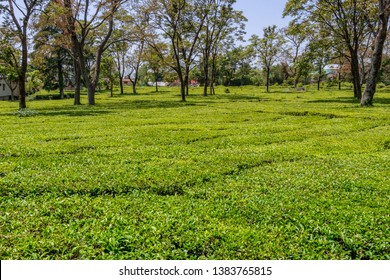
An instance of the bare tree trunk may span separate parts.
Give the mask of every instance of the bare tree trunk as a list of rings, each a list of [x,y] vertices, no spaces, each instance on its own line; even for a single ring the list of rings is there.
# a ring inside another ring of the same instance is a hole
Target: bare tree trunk
[[[354,89],[354,97],[359,100],[361,99],[362,95],[362,90],[360,82],[360,78],[359,63],[357,51],[356,53],[351,51],[351,69],[353,81]]]
[[[186,96],[189,96],[189,73],[190,71],[189,66],[186,66],[185,69],[185,73],[184,80],[185,86]]]
[[[215,88],[216,72],[217,72],[216,67],[216,54],[215,52],[212,56],[211,76],[210,85],[210,93],[211,95],[215,95]]]
[[[158,91],[158,83],[157,85],[158,81],[158,73],[156,72],[154,73],[155,79],[155,87],[157,93]]]
[[[119,73],[119,80],[120,90],[120,94],[122,95],[124,94],[123,79],[123,78],[120,72]]]
[[[266,72],[266,89],[267,93],[269,93],[269,89],[270,75],[270,68],[267,67]]]
[[[19,76],[19,82],[18,80],[19,88],[19,109],[25,109],[27,107],[26,104],[26,97],[25,80],[25,75],[23,75],[22,72]]]
[[[75,85],[74,94],[74,105],[81,105],[81,74],[78,62],[74,59],[74,66],[75,74],[74,72],[75,78]]]
[[[63,66],[61,56],[61,49],[60,49],[57,54],[58,54],[57,66],[58,70],[58,84],[60,96],[61,99],[64,99],[64,83]]]
[[[317,90],[320,91],[320,88],[322,76],[322,66],[320,63],[319,70],[319,76],[317,82]]]
[[[28,48],[27,43],[27,38],[25,35],[21,35],[22,47],[22,55],[21,68],[20,70],[18,84],[19,82],[19,109],[24,109],[27,107],[26,104],[26,85],[25,85],[27,69],[28,50],[26,49]]]
[[[206,96],[207,96],[208,89],[209,83],[209,51],[206,49],[206,50],[204,53],[203,62],[204,80],[204,84],[203,95]],[[208,44],[207,42],[206,48],[207,48],[208,48]]]
[[[182,101],[185,102],[186,102],[186,88],[183,80],[181,83],[181,93]]]
[[[390,1],[379,0],[380,14],[380,21],[379,30],[376,37],[375,42],[375,46],[373,54],[372,54],[370,70],[364,94],[361,100],[361,105],[364,106],[372,105],[378,79],[380,68],[381,68],[383,51],[386,40],[390,13],[389,10]]]

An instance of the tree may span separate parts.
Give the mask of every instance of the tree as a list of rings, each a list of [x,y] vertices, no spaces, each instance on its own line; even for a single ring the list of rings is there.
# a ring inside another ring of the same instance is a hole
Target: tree
[[[181,95],[182,101],[186,101],[189,90],[188,86],[189,82],[189,74],[198,50],[198,43],[201,31],[202,31],[207,14],[204,12],[205,0],[145,0],[145,13],[149,13],[149,20],[150,26],[154,31],[154,35],[148,37],[148,44],[154,48],[158,52],[160,57],[176,72],[181,85]],[[166,43],[170,45],[170,49],[168,54],[164,53],[165,49],[159,49],[159,45],[160,41],[151,40],[158,37],[160,31]]]
[[[266,75],[266,86],[267,92],[269,92],[270,78],[271,67],[272,67],[279,57],[281,53],[281,49],[285,41],[281,34],[277,29],[277,25],[272,25],[274,26],[269,26],[263,29],[263,38],[259,38],[257,35],[253,35],[250,39],[252,48],[253,48],[256,56],[258,56],[261,64],[264,67]]]
[[[15,39],[11,34],[11,30],[3,26],[0,30],[0,77],[5,78],[5,81],[11,90],[11,98],[13,101],[15,97],[14,93],[18,85],[19,74],[18,73],[20,67],[19,63],[21,54],[19,50],[17,49]]]
[[[221,79],[221,83],[226,86],[241,86],[250,83],[249,81],[251,80],[250,73],[252,71],[251,62],[251,51],[250,47],[237,46],[231,50],[227,50],[219,59],[220,66],[219,73]]]
[[[61,34],[61,29],[56,26],[56,22],[52,21],[53,13],[55,13],[54,6],[49,3],[44,12],[40,15],[39,20],[34,25],[36,32],[34,39],[34,50],[32,53],[31,64],[43,74],[45,78],[44,80],[45,88],[51,90],[54,85],[59,89],[60,98],[64,99],[64,92],[65,82],[64,63],[69,61],[69,42],[67,38]]]
[[[220,43],[229,36],[234,36],[239,39],[243,31],[243,23],[246,19],[241,12],[233,10],[233,4],[237,1],[233,0],[209,0],[205,2],[204,11],[203,11],[206,15],[204,26],[200,38],[202,58],[203,77],[204,85],[203,93],[206,97],[209,85],[210,87],[210,92],[214,94],[214,84],[216,72],[216,58],[220,47]]]
[[[309,52],[309,56],[313,63],[317,73],[316,77],[317,79],[317,90],[320,90],[322,80],[325,76],[323,69],[333,56],[331,49],[331,42],[325,39],[320,38],[316,36],[311,36],[310,41],[308,45]]]
[[[102,59],[101,68],[101,78],[103,78],[103,82],[102,80],[101,82],[106,88],[110,90],[110,94],[112,98],[113,96],[113,89],[115,80],[117,76],[116,67],[115,62],[113,56],[109,53],[106,54],[108,55],[103,55]]]
[[[145,64],[147,68],[147,71],[151,70],[153,74],[153,78],[155,85],[156,92],[158,92],[158,82],[162,75],[164,70],[164,61],[163,61],[155,50],[155,49],[149,46],[148,45],[144,53],[144,59],[146,64]],[[158,49],[162,49],[165,47],[162,45],[158,47],[160,48]]]
[[[377,34],[375,40],[375,44],[374,49],[371,60],[371,65],[365,91],[363,96],[361,100],[361,105],[365,106],[373,104],[373,100],[376,89],[376,85],[378,80],[379,72],[381,67],[383,51],[385,43],[387,37],[387,33],[389,21],[390,11],[390,0],[378,0],[378,27]]]
[[[369,27],[371,23],[372,19],[371,15],[373,0],[364,1],[359,0],[290,0],[286,4],[284,15],[289,15],[294,17],[296,21],[301,23],[305,22],[315,28],[316,32],[322,36],[332,38],[335,47],[341,55],[345,56],[350,62],[354,88],[354,96],[360,100],[362,96],[359,57],[359,49],[363,41],[368,35],[370,31]]]
[[[120,94],[122,95],[124,94],[123,81],[125,74],[125,70],[127,51],[129,47],[128,46],[128,42],[124,41],[125,42],[119,42],[111,46],[111,52],[113,56],[115,59],[115,64],[118,76],[120,89]]]
[[[21,60],[19,65],[18,63],[18,75],[19,97],[19,109],[26,109],[26,80],[28,60],[29,44],[28,37],[30,30],[29,26],[33,17],[41,8],[45,1],[43,0],[26,0],[22,1],[10,0],[0,0],[0,13],[3,17],[3,27],[5,27],[12,31],[12,35],[18,39],[21,50]]]
[[[125,61],[127,73],[127,75],[129,79],[132,84],[133,92],[133,94],[137,94],[136,88],[139,78],[139,70],[141,65],[143,61],[143,57],[145,44],[145,41],[141,41],[137,44],[133,44],[131,48],[128,49],[127,54],[127,61]]]
[[[81,75],[88,91],[88,105],[95,105],[95,93],[99,80],[102,56],[109,46],[109,40],[113,32],[114,26],[114,16],[122,4],[122,0],[112,0],[108,1],[98,0],[74,1],[68,0],[56,0],[59,5],[64,8],[64,13],[63,24],[66,28],[65,30],[71,39],[72,47],[72,52],[75,59],[75,68]],[[94,59],[92,68],[87,66],[87,47],[94,52]]]
[[[291,64],[290,70],[288,75],[294,78],[294,87],[296,87],[300,78],[304,73],[305,68],[307,68],[307,62],[304,52],[306,51],[305,46],[305,42],[307,37],[306,32],[302,32],[303,29],[304,31],[306,27],[298,24],[294,24],[294,22],[290,22],[289,26],[282,30],[286,39],[287,46],[285,49],[287,64]]]

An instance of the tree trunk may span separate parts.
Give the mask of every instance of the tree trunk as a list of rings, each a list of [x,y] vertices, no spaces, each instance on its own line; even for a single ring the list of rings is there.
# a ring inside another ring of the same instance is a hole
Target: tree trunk
[[[124,94],[123,79],[122,75],[121,75],[119,71],[119,80],[120,90],[120,94],[122,95]]]
[[[270,70],[268,67],[266,70],[266,90],[268,94],[269,92],[269,88],[270,74]]]
[[[382,56],[385,42],[386,42],[388,24],[389,20],[389,13],[385,8],[387,4],[388,6],[390,1],[379,1],[380,5],[380,26],[375,41],[375,45],[373,54],[372,54],[370,70],[364,94],[361,100],[361,106],[368,106],[373,104],[373,100],[376,89],[379,73],[381,67],[382,61]]]
[[[216,67],[216,53],[214,53],[212,57],[211,75],[210,84],[210,93],[211,95],[215,95],[215,88],[216,72],[217,72]]]
[[[63,70],[62,59],[60,58],[61,54],[61,50],[59,50],[58,53],[58,59],[57,63],[58,73],[58,84],[60,96],[61,99],[64,99],[64,81]]]
[[[158,91],[158,83],[157,85],[158,81],[158,73],[156,72],[154,73],[155,79],[155,84],[156,94]]]
[[[319,70],[319,76],[317,82],[317,90],[320,91],[320,88],[322,76],[322,66],[320,63]]]
[[[188,65],[187,67],[186,65],[185,70],[184,82],[185,86],[186,96],[189,96],[189,74],[190,70]]]
[[[74,98],[74,105],[81,105],[81,74],[78,62],[74,58],[74,68],[75,74],[74,72],[75,77],[75,81]]]
[[[27,107],[26,104],[26,83],[25,85],[26,79],[28,54],[27,37],[23,35],[22,36],[22,57],[21,68],[20,70],[18,84],[19,82],[19,109],[24,109]]]
[[[338,78],[338,90],[341,91],[341,72],[339,69]]]
[[[95,105],[95,97],[96,85],[92,83],[90,83],[88,87],[88,105]]]
[[[181,89],[181,93],[182,101],[185,102],[186,102],[186,88],[184,82],[185,81],[181,81],[181,87],[180,85]]]
[[[26,97],[25,80],[25,75],[22,74],[24,73],[20,73],[19,78],[18,85],[19,83],[19,109],[24,109],[27,107],[26,104]]]
[[[186,102],[186,89],[184,80],[183,75],[181,70],[180,68],[177,72],[180,83],[180,89],[181,97],[183,102]]]
[[[207,96],[208,89],[209,83],[209,59],[208,55],[209,54],[205,54],[203,63],[204,63],[203,67],[204,75],[204,84],[203,95],[206,96]],[[207,51],[205,52],[207,53]]]
[[[362,95],[362,90],[360,82],[360,78],[359,61],[357,51],[356,52],[352,50],[351,51],[351,69],[353,81],[354,89],[354,97],[359,100],[361,99]]]

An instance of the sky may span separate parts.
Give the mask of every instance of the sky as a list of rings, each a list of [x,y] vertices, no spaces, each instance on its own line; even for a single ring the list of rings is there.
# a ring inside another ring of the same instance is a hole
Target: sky
[[[287,0],[237,0],[235,5],[235,9],[238,10],[243,11],[244,15],[248,20],[246,24],[246,31],[247,33],[245,37],[247,39],[251,37],[251,35],[255,34],[261,37],[263,34],[263,28],[271,25],[275,25],[280,28],[288,26],[289,18],[283,18],[282,14]]]

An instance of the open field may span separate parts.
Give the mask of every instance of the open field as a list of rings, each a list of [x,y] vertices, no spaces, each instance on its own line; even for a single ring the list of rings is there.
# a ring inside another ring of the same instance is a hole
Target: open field
[[[216,96],[200,97],[200,89],[194,89],[186,103],[181,102],[178,93],[170,90],[156,94],[140,88],[141,94],[110,97],[106,94],[97,95],[97,106],[72,106],[72,99],[28,101],[29,110],[21,118],[17,112],[17,103],[0,101],[0,134],[2,141],[0,148],[0,259],[390,259],[390,92],[384,90],[377,95],[374,108],[362,108],[353,100],[351,91],[287,92],[281,90],[268,94],[258,87],[230,88],[229,95],[221,88]]]

